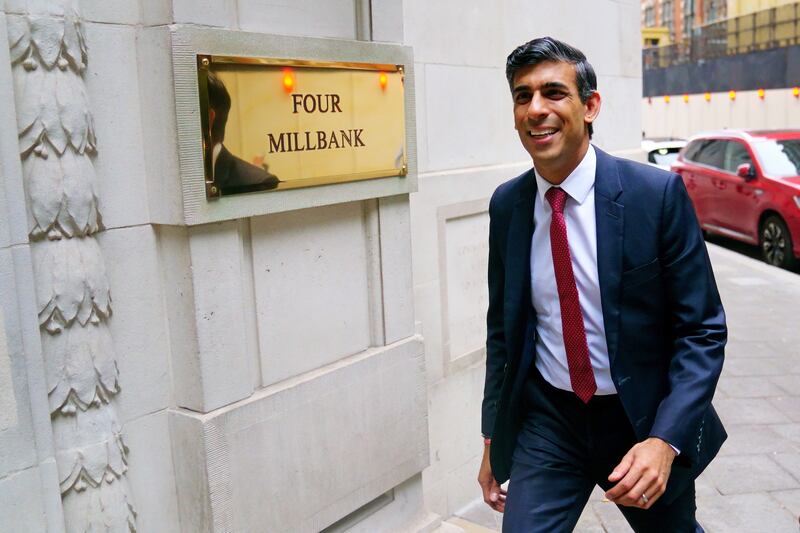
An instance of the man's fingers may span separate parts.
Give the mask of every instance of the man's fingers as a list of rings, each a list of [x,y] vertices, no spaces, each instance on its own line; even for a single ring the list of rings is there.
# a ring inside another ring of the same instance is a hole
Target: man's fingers
[[[643,507],[644,509],[648,509],[662,496],[665,491],[663,489],[653,490],[651,489],[646,492],[646,494],[648,501]]]
[[[631,491],[639,481],[641,477],[641,472],[635,469],[630,469],[620,481],[605,494],[606,498],[616,502],[619,499]]]
[[[484,502],[497,512],[504,512],[505,504],[507,495],[507,491],[500,486],[494,479],[492,481],[485,484],[481,482],[484,498]]]
[[[639,479],[639,480],[630,490],[614,502],[621,505],[643,508],[649,503],[650,503],[648,490],[651,486],[651,480],[644,476]],[[647,497],[647,504],[642,497],[644,493]],[[650,493],[654,492],[650,489]]]
[[[633,454],[630,450],[622,459],[618,465],[614,468],[612,472],[608,477],[608,481],[614,482],[619,480],[623,478],[628,472],[633,462]]]
[[[498,491],[492,493],[497,498],[489,504],[495,511],[503,513],[504,511],[506,499],[506,491],[499,486],[500,485],[495,484],[494,490]]]

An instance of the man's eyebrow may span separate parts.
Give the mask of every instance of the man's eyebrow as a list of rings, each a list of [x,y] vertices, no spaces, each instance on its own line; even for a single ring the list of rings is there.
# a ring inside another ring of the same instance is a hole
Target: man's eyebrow
[[[569,86],[561,82],[555,81],[550,81],[542,84],[541,89],[560,89],[564,90],[569,91]],[[529,91],[531,90],[530,86],[526,85],[520,85],[513,88],[512,93],[514,94],[525,91]]]
[[[548,82],[544,84],[543,84],[542,88],[556,88],[560,89],[569,90],[569,86],[566,84],[561,82],[553,81],[552,82]]]

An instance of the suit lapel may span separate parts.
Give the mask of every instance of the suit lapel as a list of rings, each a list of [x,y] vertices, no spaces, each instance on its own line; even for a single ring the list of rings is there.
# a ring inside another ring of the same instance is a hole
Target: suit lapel
[[[603,315],[610,362],[613,365],[618,349],[620,311],[620,289],[622,266],[623,240],[623,222],[624,206],[618,201],[622,191],[618,168],[614,158],[595,147],[597,158],[595,185],[596,230],[597,234],[597,258],[599,282],[601,293]]]
[[[516,201],[511,215],[508,230],[506,256],[507,260],[506,275],[506,289],[505,296],[509,312],[505,316],[513,321],[513,326],[506,331],[520,332],[524,330],[524,326],[530,306],[530,260],[531,242],[533,230],[533,209],[536,186],[534,171],[531,169],[522,182],[519,196]]]

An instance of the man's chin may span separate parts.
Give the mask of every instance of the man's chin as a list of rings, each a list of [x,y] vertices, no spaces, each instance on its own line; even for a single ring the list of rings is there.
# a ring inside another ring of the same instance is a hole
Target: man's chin
[[[551,146],[546,148],[532,148],[528,150],[529,153],[535,161],[543,163],[547,163],[558,159],[559,153],[555,146]]]

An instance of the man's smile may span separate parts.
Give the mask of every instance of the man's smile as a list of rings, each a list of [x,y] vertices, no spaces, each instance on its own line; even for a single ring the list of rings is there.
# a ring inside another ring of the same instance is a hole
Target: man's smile
[[[550,142],[553,138],[559,131],[557,128],[549,128],[545,129],[531,129],[527,130],[527,134],[532,140],[536,145],[542,144],[546,144]]]
[[[537,130],[529,130],[528,132],[529,136],[539,138],[546,137],[556,133],[558,130],[554,128],[551,129],[535,131]]]

